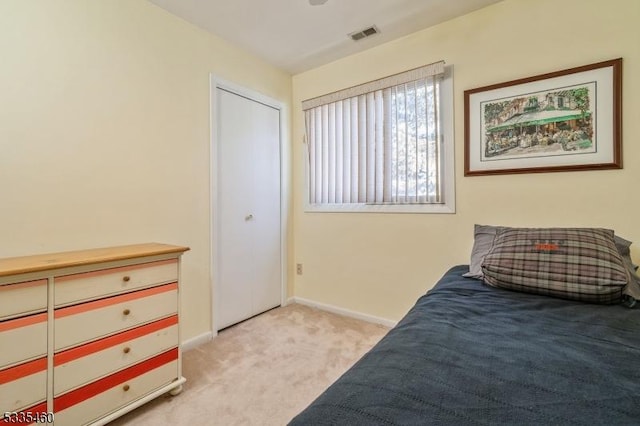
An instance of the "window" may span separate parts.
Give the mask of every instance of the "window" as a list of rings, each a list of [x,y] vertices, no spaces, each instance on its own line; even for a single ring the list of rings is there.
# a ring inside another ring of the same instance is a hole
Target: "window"
[[[451,70],[440,62],[403,73],[303,102],[305,118],[307,149],[308,211],[422,212],[449,213],[455,212],[453,162],[453,125]]]

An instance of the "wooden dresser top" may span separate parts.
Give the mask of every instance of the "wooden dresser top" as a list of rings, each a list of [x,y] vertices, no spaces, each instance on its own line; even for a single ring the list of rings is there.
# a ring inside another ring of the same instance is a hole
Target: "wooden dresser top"
[[[63,252],[0,259],[0,277],[25,273],[37,272],[54,269],[123,260],[174,253],[178,255],[188,250],[187,247],[156,243],[140,244]]]

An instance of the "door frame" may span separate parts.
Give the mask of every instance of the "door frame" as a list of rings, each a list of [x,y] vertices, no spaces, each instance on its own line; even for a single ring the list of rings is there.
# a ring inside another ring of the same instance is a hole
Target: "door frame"
[[[217,128],[218,113],[217,108],[217,89],[222,89],[251,100],[279,110],[280,123],[279,128],[280,166],[280,269],[281,282],[280,301],[281,306],[285,305],[287,298],[287,275],[288,267],[287,256],[288,252],[287,243],[287,230],[289,207],[287,200],[289,200],[288,175],[285,165],[289,155],[288,144],[284,143],[288,140],[287,123],[288,116],[286,104],[253,90],[223,79],[212,73],[210,77],[210,213],[210,243],[211,253],[210,266],[211,310],[211,327],[212,337],[216,336],[218,331],[217,304],[217,296],[219,292],[220,275],[216,266],[220,261],[221,249],[216,241],[221,225],[216,214],[219,204],[217,177],[219,162]]]

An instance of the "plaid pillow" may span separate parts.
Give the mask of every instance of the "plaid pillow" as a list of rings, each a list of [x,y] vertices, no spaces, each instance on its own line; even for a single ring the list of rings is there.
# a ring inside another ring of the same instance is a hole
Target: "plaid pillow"
[[[623,289],[628,284],[629,276],[614,242],[614,231],[605,229],[581,228],[508,228],[498,231],[492,249],[486,256],[482,265],[485,283],[494,286],[519,291],[595,303],[609,304],[620,302]]]

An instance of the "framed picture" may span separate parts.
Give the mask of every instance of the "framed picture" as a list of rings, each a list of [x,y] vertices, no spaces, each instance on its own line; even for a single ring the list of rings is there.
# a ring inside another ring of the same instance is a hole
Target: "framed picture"
[[[613,169],[622,168],[621,132],[622,106],[622,58],[465,91],[465,176],[523,173]]]

